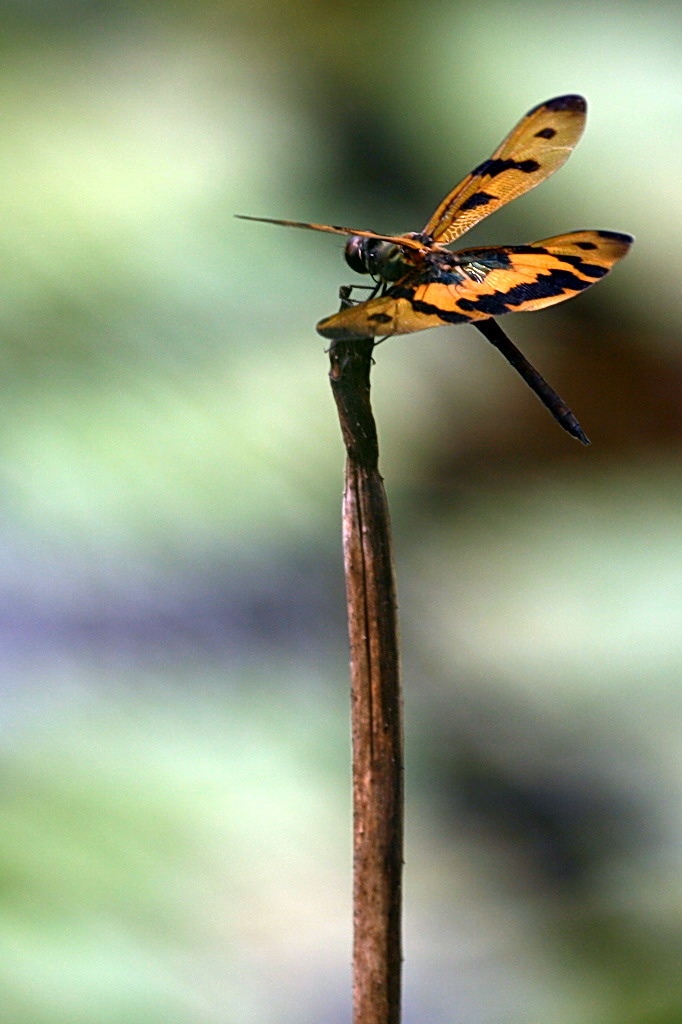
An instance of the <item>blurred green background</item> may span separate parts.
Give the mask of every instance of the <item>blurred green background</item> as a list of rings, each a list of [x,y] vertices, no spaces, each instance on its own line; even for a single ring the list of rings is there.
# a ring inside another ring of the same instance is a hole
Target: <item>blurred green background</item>
[[[511,369],[472,328],[443,329],[391,340],[377,350],[372,385],[394,523],[405,669],[408,782],[405,935],[405,1022],[673,1024],[682,1020],[682,687],[681,291],[682,9],[677,3],[380,2],[120,3],[17,0],[0,5],[1,341],[0,461],[2,705],[0,1018],[10,1024],[340,1024],[350,1018],[350,822],[347,658],[339,525],[343,451],[316,320],[336,309],[338,285],[350,282],[340,239],[233,220],[235,213],[354,224],[382,231],[418,230],[446,191],[491,151],[528,108],[559,93],[582,92],[589,101],[587,134],[562,172],[473,231],[464,244],[515,244],[586,226],[633,232],[637,245],[608,280],[574,302],[503,321],[510,335],[571,405],[594,444],[585,450],[559,429]]]

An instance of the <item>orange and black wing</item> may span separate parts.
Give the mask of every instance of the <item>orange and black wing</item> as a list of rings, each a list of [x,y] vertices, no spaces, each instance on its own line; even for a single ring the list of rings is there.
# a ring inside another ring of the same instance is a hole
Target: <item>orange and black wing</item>
[[[436,253],[428,270],[412,272],[381,296],[349,307],[319,322],[316,329],[326,338],[377,337],[408,333],[448,324],[470,323],[511,312],[538,310],[570,298],[593,285],[607,274],[615,263],[626,255],[632,242],[630,235],[607,231],[583,230],[542,240],[530,245]]]
[[[408,235],[387,235],[367,230],[305,222],[251,216],[247,215],[235,215],[236,219],[241,219],[272,224],[299,228],[346,236],[354,236],[391,242],[412,250],[421,251],[425,249],[424,243],[419,241]]]
[[[536,106],[519,122],[489,159],[476,168],[444,198],[423,231],[441,246],[450,243],[500,207],[535,187],[562,166],[581,137],[586,119],[586,101],[581,95],[565,95]]]

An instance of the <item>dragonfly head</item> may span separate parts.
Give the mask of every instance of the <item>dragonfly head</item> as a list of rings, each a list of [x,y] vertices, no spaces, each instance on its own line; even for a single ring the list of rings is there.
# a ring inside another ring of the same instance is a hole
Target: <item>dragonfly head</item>
[[[345,258],[350,267],[358,273],[368,274],[385,281],[396,280],[403,276],[411,261],[407,258],[409,252],[415,252],[412,248],[403,247],[399,244],[382,239],[353,235],[348,240],[345,247]],[[433,241],[429,236],[418,233],[409,233],[402,237],[424,243],[425,248],[430,248]]]
[[[398,252],[397,246],[392,243],[383,240],[356,236],[351,236],[346,243],[344,255],[347,263],[355,272],[375,276],[384,276],[383,269]]]

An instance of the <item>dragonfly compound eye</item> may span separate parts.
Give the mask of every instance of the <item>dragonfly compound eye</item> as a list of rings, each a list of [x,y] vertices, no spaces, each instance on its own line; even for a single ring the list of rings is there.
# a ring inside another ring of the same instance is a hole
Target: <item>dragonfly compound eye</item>
[[[354,271],[361,274],[365,274],[370,272],[369,261],[369,254],[367,250],[368,243],[372,243],[374,240],[365,238],[358,236],[351,236],[346,243],[344,255],[347,263]]]

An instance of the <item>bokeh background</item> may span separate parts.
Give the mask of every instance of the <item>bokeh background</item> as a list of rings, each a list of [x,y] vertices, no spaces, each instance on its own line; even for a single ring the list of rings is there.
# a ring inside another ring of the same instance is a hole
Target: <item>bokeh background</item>
[[[504,321],[512,337],[571,405],[594,444],[586,450],[562,432],[498,354],[472,328],[445,329],[393,340],[378,348],[372,384],[396,542],[405,670],[408,804],[405,897],[405,1022],[675,1024],[682,1020],[682,479],[681,197],[682,123],[682,7],[666,3],[252,0],[248,3],[6,1],[1,5],[0,566],[2,708],[0,812],[0,1018],[10,1024],[341,1024],[350,1014],[350,820],[347,659],[339,527],[343,452],[316,320],[337,308],[337,288],[352,276],[341,259],[342,239],[233,220],[235,213],[354,224],[386,231],[419,229],[445,192],[493,149],[526,109],[558,93],[583,92],[590,103],[586,135],[562,172],[475,229],[465,244],[515,244],[586,226],[633,232],[636,248],[605,283],[569,304]]]

